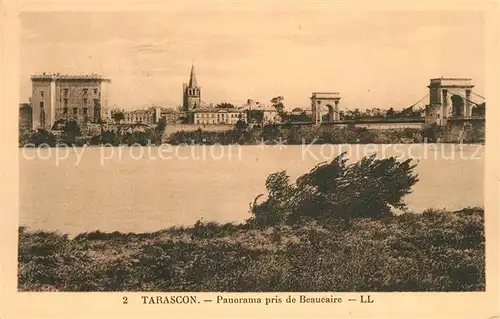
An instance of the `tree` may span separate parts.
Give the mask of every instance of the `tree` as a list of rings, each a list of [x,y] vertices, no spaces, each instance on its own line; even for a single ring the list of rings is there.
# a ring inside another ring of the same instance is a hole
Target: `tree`
[[[319,164],[310,171],[297,179],[293,185],[285,171],[271,174],[266,181],[268,196],[267,200],[260,204],[254,203],[252,210],[256,224],[261,225],[273,225],[281,223],[292,224],[305,220],[320,220],[331,218],[347,220],[353,218],[380,218],[392,215],[391,208],[405,209],[406,205],[403,200],[404,196],[410,193],[412,187],[418,180],[417,175],[413,173],[415,166],[410,164],[411,159],[401,162],[394,157],[383,159],[376,159],[375,155],[366,157],[355,163],[347,165],[343,153],[331,162]]]
[[[273,98],[269,101],[273,104],[272,105],[276,110],[282,121],[285,119],[285,108],[283,103],[284,99],[284,97],[282,96],[277,96]]]
[[[121,111],[117,111],[119,112],[113,112],[112,114],[112,118],[116,123],[120,123],[121,121],[125,119],[124,113]]]
[[[155,129],[156,132],[163,133],[164,130],[166,126],[166,121],[165,117],[163,117],[158,120],[158,123]]]
[[[393,118],[397,115],[396,114],[395,110],[392,107],[388,109],[386,113],[386,118]]]
[[[29,144],[32,144],[37,147],[43,145],[54,146],[56,143],[56,137],[49,131],[43,129],[39,129],[31,135],[28,141]]]
[[[240,118],[236,123],[235,126],[236,130],[242,131],[246,129],[248,126],[248,125],[244,120]]]
[[[422,137],[429,143],[434,143],[438,142],[442,135],[443,134],[441,126],[435,123],[433,123],[433,124],[425,126],[422,130]]]
[[[362,116],[361,111],[357,108],[353,110],[347,110],[345,113],[345,119],[352,120],[356,120],[361,118]]]
[[[78,124],[75,120],[71,119],[60,119],[56,120],[52,127],[52,130],[62,131],[62,143],[69,145],[73,145],[76,141],[77,137],[81,136],[81,132],[80,128]]]
[[[263,122],[264,116],[264,111],[262,110],[246,110],[248,121],[250,123],[255,122],[260,124]]]

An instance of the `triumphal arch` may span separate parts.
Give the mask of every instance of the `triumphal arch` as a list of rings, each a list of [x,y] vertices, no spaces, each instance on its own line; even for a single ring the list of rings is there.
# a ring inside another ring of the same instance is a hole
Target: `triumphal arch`
[[[472,116],[472,107],[471,94],[473,86],[470,78],[438,78],[430,80],[429,91],[429,105],[427,106],[426,117],[426,123],[430,124],[435,123],[439,125],[445,125],[448,119],[453,119],[468,118]]]
[[[332,122],[340,120],[339,109],[339,102],[341,98],[339,92],[313,92],[311,97],[312,115],[312,119],[313,123],[318,124],[325,122],[322,117],[326,114],[328,114],[326,122]]]

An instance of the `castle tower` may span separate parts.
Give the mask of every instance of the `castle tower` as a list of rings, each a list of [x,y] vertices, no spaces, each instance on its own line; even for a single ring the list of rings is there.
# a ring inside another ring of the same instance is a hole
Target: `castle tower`
[[[183,110],[186,112],[190,112],[200,107],[201,101],[201,89],[198,85],[194,68],[194,65],[192,65],[189,81],[186,85],[186,83],[183,84]]]

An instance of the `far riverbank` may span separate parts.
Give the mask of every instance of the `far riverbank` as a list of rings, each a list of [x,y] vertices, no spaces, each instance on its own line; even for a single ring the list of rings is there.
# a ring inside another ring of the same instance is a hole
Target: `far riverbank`
[[[208,128],[186,131],[182,130],[170,133],[163,128],[143,128],[139,131],[122,131],[118,129],[104,131],[93,136],[64,132],[56,135],[49,131],[41,130],[20,136],[19,147],[58,146],[94,146],[103,145],[110,146],[127,145],[131,146],[142,145],[142,146],[167,144],[176,145],[184,144],[191,145],[232,145],[237,144],[242,145],[277,144],[292,145],[315,144],[402,144],[445,143],[485,144],[485,133],[484,126],[448,127],[428,126],[420,129],[414,128],[388,129],[373,129],[350,127],[322,126],[278,125],[267,125],[262,127],[237,127],[225,130],[212,130]]]

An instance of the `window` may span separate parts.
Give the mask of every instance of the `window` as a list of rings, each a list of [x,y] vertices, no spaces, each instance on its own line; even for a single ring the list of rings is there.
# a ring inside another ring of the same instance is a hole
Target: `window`
[[[83,99],[83,104],[86,108],[88,101],[87,99]]]
[[[65,107],[63,109],[63,114],[67,114],[68,113],[68,109],[69,108]]]
[[[83,95],[86,96],[87,96],[88,92],[88,90],[89,89],[85,88],[83,90]]]
[[[42,127],[45,127],[45,112],[43,106],[43,102],[40,102],[41,106],[40,119],[40,123]]]
[[[64,107],[68,107],[68,99],[64,99]]]
[[[86,115],[88,114],[88,109],[89,108],[85,107],[83,109],[83,114]]]
[[[78,110],[75,106],[73,109],[73,113],[75,116],[76,114],[77,116]]]
[[[40,91],[40,95],[43,99],[44,95],[44,91]]]
[[[67,98],[68,97],[69,89],[67,88],[65,88],[63,92],[64,92],[64,97]]]
[[[98,89],[94,89],[93,91],[95,96],[96,95],[98,94]]]
[[[44,107],[44,101],[41,101],[40,104],[40,108],[43,109]]]

